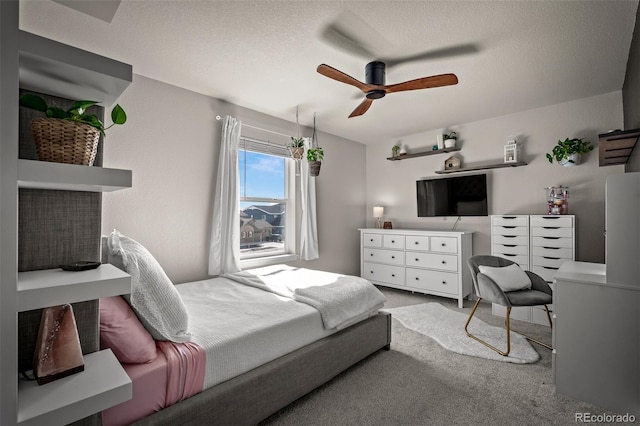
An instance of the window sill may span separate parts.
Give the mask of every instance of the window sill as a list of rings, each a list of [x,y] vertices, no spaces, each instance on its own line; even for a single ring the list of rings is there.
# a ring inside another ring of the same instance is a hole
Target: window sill
[[[295,261],[299,259],[298,255],[294,254],[283,254],[281,255],[270,256],[266,257],[252,258],[241,260],[240,263],[241,269],[247,269],[270,265]]]

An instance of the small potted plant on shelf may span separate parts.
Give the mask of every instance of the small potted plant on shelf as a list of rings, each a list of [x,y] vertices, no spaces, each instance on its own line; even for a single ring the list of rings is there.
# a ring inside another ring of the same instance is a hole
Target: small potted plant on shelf
[[[588,141],[581,138],[573,138],[571,139],[567,138],[563,141],[559,140],[555,147],[553,148],[552,153],[547,153],[546,156],[549,162],[552,163],[554,159],[560,164],[564,166],[572,166],[580,164],[581,155],[593,150],[594,146]]]
[[[453,132],[443,134],[444,143],[444,147],[447,148],[454,148],[456,144],[457,138],[457,134],[455,131],[451,131]]]
[[[397,157],[400,155],[401,145],[397,144],[395,144],[392,148],[392,157]]]
[[[45,161],[84,165],[91,166],[95,160],[100,134],[105,135],[105,131],[114,125],[123,125],[127,119],[125,111],[119,104],[115,105],[111,112],[112,125],[106,127],[96,115],[87,113],[87,109],[99,103],[95,101],[83,100],[74,102],[69,109],[65,110],[56,106],[48,106],[44,99],[34,94],[26,93],[20,97],[19,104],[24,107],[45,113],[46,117],[40,117],[32,120],[31,127],[39,159]]]
[[[319,147],[314,148],[307,149],[307,160],[309,163],[309,172],[311,176],[315,177],[319,175],[320,171],[321,163],[324,157],[323,148]]]
[[[304,153],[304,138],[300,137],[295,138],[291,137],[292,142],[289,144],[289,148],[291,153],[292,158],[296,160],[300,160],[302,157]]]

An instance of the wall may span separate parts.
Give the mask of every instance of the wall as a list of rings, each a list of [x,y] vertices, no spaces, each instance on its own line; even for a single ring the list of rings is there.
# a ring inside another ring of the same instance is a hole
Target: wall
[[[597,136],[601,132],[622,127],[622,92],[614,92],[593,97],[476,122],[453,126],[451,130],[458,130],[460,151],[456,153],[469,165],[496,162],[502,162],[503,148],[509,136],[514,133],[523,144],[524,159],[529,165],[522,167],[487,170],[489,193],[489,214],[546,214],[546,187],[560,184],[570,187],[569,213],[577,215],[577,260],[592,262],[604,262],[604,200],[606,175],[623,172],[623,166],[598,167]],[[433,171],[443,169],[444,160],[450,155],[444,154],[414,158],[401,161],[387,161],[396,139],[367,146],[367,225],[373,226],[372,207],[378,205],[385,206],[385,220],[392,220],[394,228],[451,230],[456,218],[417,218],[415,180],[438,176]],[[584,137],[593,142],[597,147],[583,158],[583,164],[576,167],[564,167],[549,163],[545,157],[545,152],[550,152],[559,138]],[[475,230],[473,248],[475,254],[490,254],[490,219],[486,217],[463,217],[456,229]],[[408,147],[409,153],[430,150],[441,130],[404,137],[401,142]]]
[[[177,283],[207,278],[210,225],[222,121],[215,121],[216,115],[233,115],[246,124],[281,133],[295,135],[295,124],[135,74],[133,82],[118,101],[127,111],[128,123],[108,129],[104,152],[104,167],[133,169],[133,188],[103,195],[102,233],[106,234],[115,228],[144,244],[156,258],[173,281]],[[325,159],[320,176],[316,180],[320,259],[308,262],[298,261],[295,265],[359,275],[358,227],[364,226],[365,190],[365,145],[320,132],[318,142],[325,150]],[[251,136],[275,138],[273,134],[247,129]],[[310,129],[303,129],[303,136],[310,136]]]
[[[624,85],[622,91],[623,95],[624,113],[624,129],[635,129],[640,128],[640,30],[638,26],[638,21],[640,17],[640,7],[636,15],[636,25],[633,36],[628,59]],[[636,146],[625,168],[627,172],[640,172],[640,146]]]

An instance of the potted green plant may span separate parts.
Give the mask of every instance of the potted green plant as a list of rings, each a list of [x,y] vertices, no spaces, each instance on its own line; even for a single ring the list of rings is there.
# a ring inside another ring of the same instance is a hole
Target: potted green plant
[[[392,156],[394,157],[398,157],[400,154],[401,147],[399,144],[395,144],[392,148]]]
[[[552,163],[554,159],[560,164],[564,166],[571,166],[578,165],[580,162],[581,155],[591,151],[594,147],[592,143],[582,138],[573,138],[571,139],[567,138],[563,141],[558,139],[558,143],[554,147],[551,153],[547,153],[546,156],[549,162]]]
[[[457,134],[455,131],[451,131],[453,132],[443,134],[444,143],[444,147],[447,148],[454,148],[456,144],[457,138]]]
[[[108,127],[94,114],[87,113],[87,109],[97,104],[97,101],[83,100],[74,102],[69,109],[65,110],[56,106],[48,106],[44,99],[34,94],[26,93],[20,97],[19,102],[20,106],[42,112],[47,116],[33,119],[31,123],[31,127],[40,161],[47,161],[86,165],[91,166],[95,160],[100,134],[105,135],[105,131],[115,125],[123,125],[127,119],[124,109],[118,104],[114,106],[111,112],[112,124]]]
[[[311,176],[318,176],[320,172],[321,163],[324,157],[324,153],[323,148],[319,147],[314,148],[307,149],[307,160],[309,163],[309,172]]]
[[[292,142],[289,144],[289,148],[292,156],[295,160],[300,160],[302,157],[304,153],[304,138],[300,137],[297,138],[291,137]]]

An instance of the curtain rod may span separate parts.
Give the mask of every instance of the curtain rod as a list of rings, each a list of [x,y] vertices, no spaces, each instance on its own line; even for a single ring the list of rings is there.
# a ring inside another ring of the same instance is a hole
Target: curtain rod
[[[242,123],[242,127],[243,126],[257,130],[266,132],[286,137],[286,138],[290,138],[292,136],[290,135],[289,135],[258,127]],[[219,121],[222,120],[222,116],[217,115],[215,120]]]

